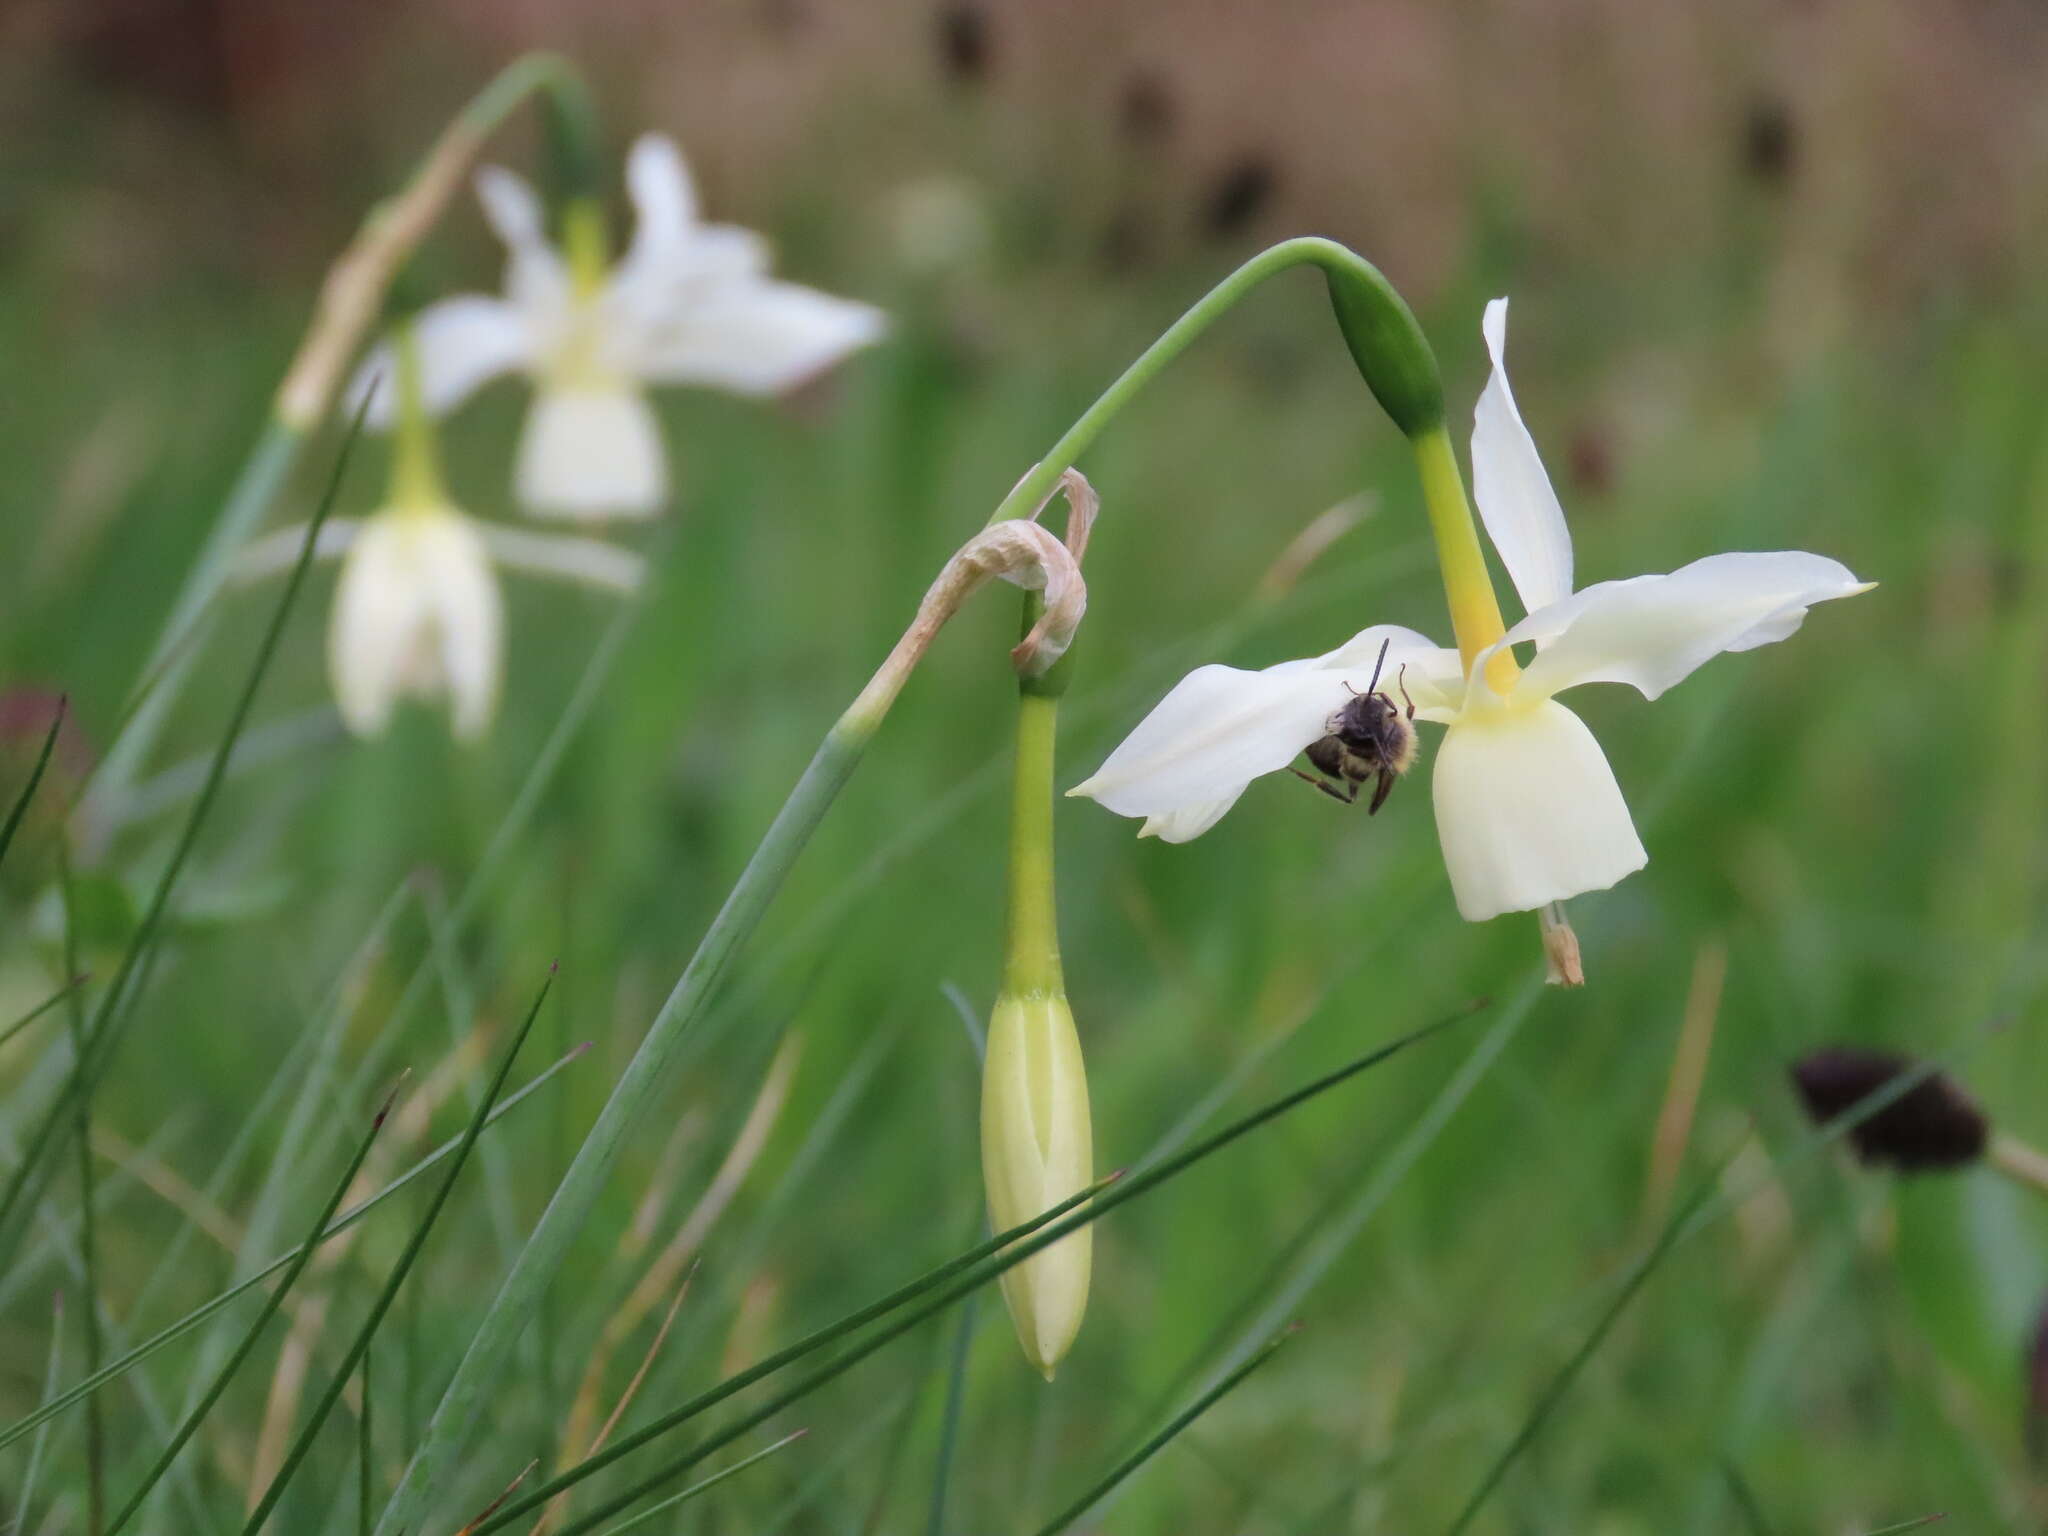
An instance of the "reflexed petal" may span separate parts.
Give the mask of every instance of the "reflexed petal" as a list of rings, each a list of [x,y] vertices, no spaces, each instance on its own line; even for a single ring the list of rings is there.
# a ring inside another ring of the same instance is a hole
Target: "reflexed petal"
[[[649,517],[661,510],[667,495],[665,459],[659,423],[639,391],[629,387],[572,389],[544,387],[535,394],[523,433],[515,472],[519,501],[533,514],[568,518]]]
[[[538,326],[553,326],[568,305],[570,286],[566,265],[547,239],[543,205],[531,186],[516,174],[499,167],[486,166],[477,173],[476,186],[486,217],[508,248],[509,258],[505,280],[506,300],[529,314],[529,322]]]
[[[1341,674],[1298,661],[1259,673],[1220,665],[1203,666],[1183,679],[1111,754],[1094,776],[1068,793],[1092,797],[1116,814],[1157,818],[1176,812],[1201,810],[1236,798],[1251,779],[1282,768],[1327,731],[1329,719],[1347,697]]]
[[[415,318],[423,402],[429,414],[439,415],[459,404],[479,386],[499,374],[527,367],[533,358],[532,332],[523,313],[501,300],[481,295],[460,295],[430,305]],[[376,388],[364,421],[371,429],[387,430],[396,418],[397,392],[391,345],[387,342],[377,346],[362,363],[348,389],[346,409],[352,415],[367,389]]]
[[[429,596],[422,570],[413,558],[408,530],[397,517],[380,514],[367,520],[348,555],[337,586],[328,635],[329,672],[341,717],[350,730],[363,737],[383,732],[429,622]]]
[[[1232,794],[1214,801],[1192,805],[1148,817],[1140,828],[1139,837],[1156,837],[1165,842],[1176,844],[1191,841],[1214,826],[1234,805],[1243,792],[1245,785]]]
[[[1112,753],[1093,777],[1068,793],[1093,797],[1115,813],[1155,819],[1160,825],[1146,828],[1171,841],[1183,841],[1208,829],[1253,778],[1286,767],[1304,748],[1327,732],[1329,720],[1353,693],[1368,688],[1382,643],[1389,647],[1378,688],[1398,700],[1401,671],[1422,715],[1425,702],[1441,708],[1456,698],[1445,689],[1459,686],[1458,657],[1410,629],[1384,625],[1366,629],[1333,651],[1254,672],[1220,665],[1204,666],[1183,679]]]
[[[1460,913],[1469,921],[1482,921],[1505,912],[1531,910],[1586,892],[1608,888],[1648,862],[1621,794],[1599,744],[1575,714],[1548,699],[1532,707],[1490,711],[1452,726],[1437,749],[1433,793],[1442,851]]]
[[[419,529],[417,558],[425,572],[433,610],[442,679],[451,699],[453,733],[459,738],[472,740],[483,733],[494,713],[502,678],[503,620],[501,595],[480,533],[465,517],[450,515],[435,519]]]
[[[1493,370],[1476,408],[1471,453],[1475,500],[1485,527],[1522,600],[1525,613],[1566,598],[1572,590],[1573,553],[1563,513],[1532,438],[1522,420],[1513,397],[1504,360],[1507,300],[1503,298],[1488,303],[1482,324]]]
[[[1545,697],[1581,682],[1625,682],[1653,700],[1720,652],[1746,650],[1786,638],[1798,628],[1812,603],[1853,595],[1869,588],[1839,562],[1802,551],[1731,553],[1704,558],[1670,573],[1597,584],[1533,614],[1509,630],[1508,643],[1534,639],[1544,646],[1516,685],[1515,698]]]
[[[648,380],[711,385],[747,394],[766,395],[786,391],[854,351],[879,339],[886,329],[885,316],[875,307],[785,282],[763,279],[715,282],[691,291],[688,304],[640,342],[633,370]]]

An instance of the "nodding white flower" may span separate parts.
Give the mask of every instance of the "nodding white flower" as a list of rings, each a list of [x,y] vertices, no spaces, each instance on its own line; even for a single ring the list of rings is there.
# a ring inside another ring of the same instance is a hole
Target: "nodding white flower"
[[[485,214],[509,250],[503,298],[463,294],[430,306],[418,318],[424,403],[439,415],[499,374],[523,371],[536,383],[514,474],[519,501],[534,514],[572,518],[649,517],[661,509],[669,489],[660,429],[642,389],[648,383],[703,384],[755,396],[786,391],[883,334],[885,317],[875,308],[770,277],[767,243],[748,230],[699,222],[696,194],[677,145],[653,133],[636,141],[627,162],[627,184],[638,215],[634,239],[621,261],[608,266],[601,220],[593,203],[573,200],[566,207],[562,251],[547,240],[542,203],[527,183],[509,171],[487,166],[476,179]],[[388,354],[378,353],[358,376],[358,390],[372,386],[389,366]],[[379,390],[369,410],[372,425],[389,424],[391,390]]]
[[[1254,671],[1207,665],[1182,680],[1074,794],[1093,797],[1117,814],[1146,818],[1140,833],[1183,842],[1213,827],[1254,778],[1285,768],[1326,733],[1351,694],[1368,690],[1383,645],[1386,655],[1378,689],[1422,719],[1448,726],[1434,759],[1433,796],[1442,851],[1460,913],[1470,921],[1548,905],[1611,886],[1648,861],[1605,755],[1587,727],[1555,695],[1586,682],[1623,682],[1653,700],[1717,653],[1751,649],[1790,637],[1813,604],[1869,589],[1838,561],[1797,551],[1711,555],[1671,572],[1572,588],[1573,553],[1562,510],[1512,396],[1504,364],[1506,300],[1489,303],[1483,327],[1494,369],[1478,404],[1471,447],[1474,493],[1484,524],[1528,615],[1477,651],[1468,668],[1460,654],[1410,630],[1377,625],[1325,655]],[[1521,667],[1512,647],[1533,644],[1534,658]]]
[[[465,740],[480,737],[494,714],[502,672],[503,625],[501,597],[484,538],[470,518],[445,501],[394,503],[365,520],[354,534],[340,576],[329,630],[329,669],[342,719],[355,734],[374,737],[386,728],[398,697],[449,697],[454,735]]]

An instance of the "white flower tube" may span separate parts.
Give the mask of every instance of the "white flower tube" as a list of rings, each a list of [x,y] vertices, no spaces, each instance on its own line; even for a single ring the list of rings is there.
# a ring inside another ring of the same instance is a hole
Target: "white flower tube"
[[[328,642],[329,670],[343,722],[358,736],[381,735],[400,696],[450,698],[454,735],[467,740],[482,735],[494,713],[502,675],[503,623],[501,598],[483,541],[468,519],[453,507],[444,505],[389,508],[365,520],[347,556],[336,591]]]

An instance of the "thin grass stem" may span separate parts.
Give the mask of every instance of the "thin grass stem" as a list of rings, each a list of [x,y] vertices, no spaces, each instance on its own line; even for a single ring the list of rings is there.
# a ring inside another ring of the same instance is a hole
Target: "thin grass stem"
[[[521,1024],[506,1047],[489,1086],[476,1107],[441,1182],[326,1389],[312,1411],[282,1465],[244,1526],[244,1536],[253,1536],[260,1531],[307,1454],[358,1363],[368,1351],[374,1334],[423,1248],[490,1117],[490,1111],[503,1090],[517,1056],[540,1013],[553,980],[552,968]]]
[[[313,1245],[301,1244],[276,1257],[243,1280],[212,1298],[0,1432],[0,1449],[39,1429],[50,1419],[113,1382],[168,1345],[185,1336],[290,1265],[313,1246],[324,1243],[349,1230],[379,1206],[399,1194],[460,1148],[460,1136],[445,1142],[370,1197],[338,1216],[321,1232]],[[581,1047],[496,1106],[488,1123],[495,1124],[584,1054]]]
[[[709,1489],[805,1437],[809,1432],[808,1428],[799,1429],[670,1497],[612,1528],[605,1536],[619,1536],[697,1497]]]
[[[1224,1397],[1270,1360],[1295,1331],[1291,1327],[1266,1342],[1258,1351],[1209,1389],[1053,1519],[1039,1529],[1035,1536],[1054,1536],[1068,1528]]]
[[[1097,1185],[1066,1205],[1087,1201],[1083,1207],[1044,1226],[1034,1235],[1011,1242],[1009,1233],[997,1241],[999,1251],[979,1263],[956,1261],[942,1268],[961,1277],[910,1314],[865,1339],[776,1398],[700,1444],[684,1461],[633,1488],[560,1536],[578,1536],[631,1504],[683,1469],[724,1446],[1018,1264],[1130,1200],[1143,1195],[1272,1120],[1469,1017],[1486,1004],[1482,1001],[1391,1041],[1245,1115],[1146,1172]],[[804,1342],[681,1405],[601,1453],[562,1473],[478,1531],[484,1536],[547,1497],[593,1474],[728,1397],[771,1367],[830,1340],[917,1295],[933,1289],[939,1270],[883,1300],[823,1329]],[[1038,1219],[1041,1224],[1067,1207],[1062,1205]]]
[[[85,1036],[85,1052],[77,1061],[35,1135],[29,1140],[0,1197],[0,1264],[12,1257],[13,1245],[9,1233],[25,1203],[31,1204],[48,1182],[48,1155],[59,1128],[75,1114],[75,1105],[89,1099],[120,1043],[128,1015],[122,1011],[138,968],[157,938],[174,889],[219,793],[226,767],[270,667],[310,565],[314,537],[336,500],[360,427],[360,414],[337,452],[335,463],[309,528],[308,540],[279,600],[198,795]]]
[[[390,1110],[388,1098],[359,1141],[353,1157],[325,1200],[306,1241],[237,1344],[108,1528],[109,1536],[114,1536],[137,1514],[156,1485],[209,1414],[258,1343],[316,1250],[318,1237],[332,1219],[363,1164]]]
[[[99,1312],[98,1248],[91,1118],[91,1095],[89,1089],[77,1099],[75,1123],[80,1194],[80,1252],[85,1304],[83,1322],[85,1367],[89,1374],[102,1365],[103,1343]],[[87,1404],[84,1440],[87,1478],[87,1533],[96,1536],[105,1529],[105,1436],[103,1404],[96,1398]],[[58,837],[56,854],[63,919],[62,950],[66,974],[79,975],[76,935],[75,891],[67,839]],[[88,1041],[82,990],[76,986],[66,989],[68,1026],[74,1064],[84,1060]]]
[[[51,760],[68,708],[68,695],[59,698],[53,719],[44,737],[37,759],[29,777],[14,801],[4,824],[0,824],[0,861],[4,861],[5,856],[25,817],[28,808]]]

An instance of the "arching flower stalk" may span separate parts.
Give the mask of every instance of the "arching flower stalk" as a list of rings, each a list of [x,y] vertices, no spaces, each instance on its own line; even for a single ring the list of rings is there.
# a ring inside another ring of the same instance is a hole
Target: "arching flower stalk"
[[[458,295],[428,307],[419,318],[423,400],[430,413],[444,414],[493,377],[514,371],[531,377],[535,389],[519,447],[514,488],[521,504],[535,515],[570,518],[649,517],[667,502],[668,478],[659,425],[644,395],[648,383],[702,384],[750,395],[781,394],[881,336],[886,325],[879,309],[770,277],[767,242],[749,230],[700,222],[694,187],[674,141],[651,133],[634,143],[625,174],[639,222],[632,243],[617,264],[610,262],[604,215],[594,196],[572,196],[562,208],[560,249],[547,240],[542,202],[526,182],[507,170],[487,166],[476,179],[485,214],[509,251],[503,296]],[[390,353],[379,351],[357,376],[360,390],[389,373]],[[389,425],[389,409],[372,402],[370,425]]]
[[[1211,828],[1258,776],[1281,770],[1327,733],[1348,699],[1369,689],[1384,650],[1379,688],[1446,730],[1434,757],[1433,795],[1442,852],[1460,915],[1475,922],[1513,911],[1540,911],[1552,980],[1579,982],[1577,946],[1560,904],[1574,895],[1609,888],[1648,860],[1605,755],[1583,723],[1555,697],[1581,683],[1620,682],[1654,700],[1716,654],[1756,648],[1791,636],[1812,604],[1868,590],[1840,562],[1799,551],[1708,556],[1676,571],[1572,589],[1573,553],[1563,513],[1512,396],[1504,364],[1506,300],[1487,307],[1484,330],[1494,369],[1477,408],[1472,444],[1474,492],[1485,527],[1524,604],[1526,617],[1509,629],[1502,619],[1442,424],[1412,434],[1433,523],[1457,648],[1442,647],[1412,630],[1376,625],[1325,655],[1252,671],[1213,665],[1197,669],[1172,690],[1088,780],[1071,791],[1144,822],[1140,833],[1183,842]],[[1517,645],[1534,647],[1526,668],[1516,660]]]

